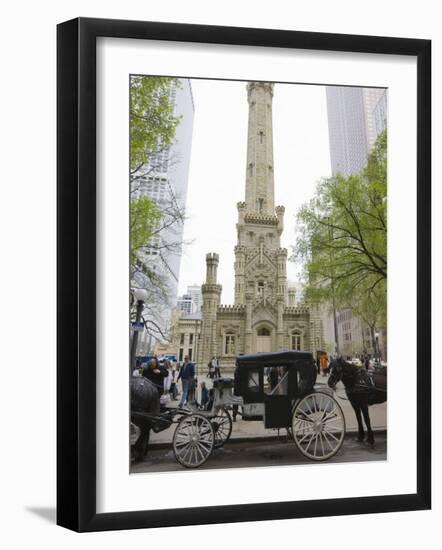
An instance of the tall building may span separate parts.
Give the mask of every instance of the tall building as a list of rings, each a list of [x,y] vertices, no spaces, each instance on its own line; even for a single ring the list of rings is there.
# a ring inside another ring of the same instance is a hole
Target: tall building
[[[174,106],[174,115],[182,118],[177,128],[174,143],[152,156],[148,165],[143,167],[144,175],[137,179],[137,188],[133,196],[148,196],[152,198],[162,207],[175,203],[181,210],[185,208],[186,203],[193,128],[194,106],[190,79],[179,79],[179,85],[172,84],[170,88],[170,99]],[[171,228],[163,230],[160,235],[153,238],[145,252],[145,259],[153,269],[165,280],[167,287],[168,303],[155,312],[155,321],[161,328],[166,336],[170,327],[172,311],[177,302],[177,294],[182,252],[181,244],[183,237],[184,227],[182,223],[175,223]],[[136,281],[141,287],[145,281]]]
[[[183,316],[190,315],[190,314],[195,312],[195,306],[190,295],[186,294],[185,294],[178,298],[177,305],[178,309],[182,312]]]
[[[327,86],[326,91],[331,165],[333,176],[339,173],[346,177],[358,173],[366,166],[369,154],[372,150],[378,136],[387,126],[387,90],[379,88],[370,88]],[[351,356],[362,352],[374,355],[376,346],[372,332],[363,321],[354,315],[350,308],[336,312],[337,343],[341,354]],[[323,321],[324,325],[330,326],[330,307],[322,310],[328,318]],[[385,333],[381,331],[381,342],[385,342]],[[385,358],[385,346],[381,353]]]
[[[330,149],[331,165],[333,174],[339,173],[346,177],[361,171],[367,163],[368,156],[372,149],[378,134],[386,127],[387,115],[387,89],[351,87],[327,86],[326,91]]]
[[[178,298],[177,305],[178,309],[181,311],[183,316],[189,315],[193,313],[197,313],[201,311],[202,302],[201,285],[192,285],[187,287],[187,292]]]
[[[190,296],[195,307],[194,311],[197,312],[201,311],[202,303],[202,298],[201,285],[189,285],[187,288],[186,294]]]
[[[245,201],[238,203],[237,243],[234,249],[235,296],[233,305],[221,305],[222,287],[217,278],[217,270],[220,259],[216,251],[206,254],[206,278],[202,288],[202,310],[200,314],[201,326],[195,318],[195,335],[198,324],[199,333],[196,361],[205,366],[213,356],[218,356],[223,372],[233,371],[236,356],[240,354],[291,349],[316,351],[322,349],[322,328],[317,305],[296,304],[296,288],[288,287],[286,271],[287,250],[281,247],[280,239],[284,228],[284,206],[274,206],[274,175],[273,152],[272,108],[274,84],[261,82],[251,82],[246,85],[249,107],[245,191]],[[178,340],[176,346],[185,350],[187,318],[178,322],[176,333]]]

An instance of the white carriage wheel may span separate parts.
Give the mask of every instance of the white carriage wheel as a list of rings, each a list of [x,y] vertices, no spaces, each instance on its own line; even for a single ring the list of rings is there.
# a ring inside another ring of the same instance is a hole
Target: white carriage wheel
[[[316,392],[306,396],[296,405],[292,419],[292,428],[294,440],[297,447],[302,454],[312,460],[320,461],[329,459],[335,455],[342,446],[345,434],[345,419],[341,407],[334,398],[324,393]]]
[[[204,464],[210,455],[214,447],[215,437],[212,426],[209,420],[203,416],[198,414],[191,414],[182,418],[178,424],[173,437],[173,447],[175,458],[179,463],[188,468],[195,468]]]
[[[214,430],[215,438],[214,448],[219,448],[223,446],[229,439],[232,431],[232,425],[233,427],[232,419],[228,411],[224,409],[221,409],[216,416],[212,417],[211,420],[212,426]]]

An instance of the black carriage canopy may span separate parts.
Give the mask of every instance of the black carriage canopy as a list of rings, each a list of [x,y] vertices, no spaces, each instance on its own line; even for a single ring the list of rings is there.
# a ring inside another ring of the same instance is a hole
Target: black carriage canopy
[[[236,359],[235,386],[241,385],[242,374],[251,369],[263,369],[269,367],[286,367],[291,375],[292,371],[297,376],[290,376],[293,382],[296,380],[296,391],[293,384],[289,384],[296,393],[303,394],[312,391],[316,380],[316,371],[314,359],[312,353],[303,351],[296,351],[271,352],[267,352],[238,356]]]

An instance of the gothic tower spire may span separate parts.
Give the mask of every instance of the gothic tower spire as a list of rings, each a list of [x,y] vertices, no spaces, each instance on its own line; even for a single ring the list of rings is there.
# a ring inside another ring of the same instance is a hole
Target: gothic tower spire
[[[272,117],[273,84],[264,82],[248,82],[247,87],[249,110],[245,202],[238,203],[238,221],[237,225],[238,243],[235,249],[235,304],[246,304],[249,300],[261,302],[266,306],[279,300],[282,305],[286,300],[286,272],[287,250],[280,247],[280,239],[283,229],[284,207],[278,205],[275,209],[274,196]]]
[[[274,194],[273,159],[272,112],[273,84],[264,82],[249,82],[247,86],[249,108],[247,154],[246,183],[246,193],[245,200],[247,212],[271,215],[275,215]]]

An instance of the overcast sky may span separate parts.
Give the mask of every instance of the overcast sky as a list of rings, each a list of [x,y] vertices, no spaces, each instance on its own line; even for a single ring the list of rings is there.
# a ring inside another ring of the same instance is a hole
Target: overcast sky
[[[220,257],[218,281],[223,287],[221,304],[233,304],[234,288],[233,250],[236,243],[237,202],[245,199],[246,150],[248,109],[246,83],[238,82],[203,80],[191,80],[195,106],[193,135],[186,211],[189,218],[185,222],[184,241],[193,241],[184,247],[180,272],[179,295],[184,294],[188,285],[204,283],[205,274],[205,255],[209,252],[217,252]],[[295,215],[300,206],[312,197],[318,180],[331,175],[326,105],[325,86],[275,84],[273,106],[273,129],[275,192],[275,205],[285,205],[285,229],[281,239],[282,245],[289,249],[295,242]],[[287,273],[289,281],[296,281],[299,267],[288,261]]]

